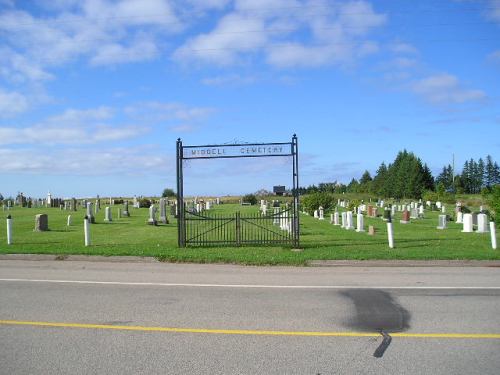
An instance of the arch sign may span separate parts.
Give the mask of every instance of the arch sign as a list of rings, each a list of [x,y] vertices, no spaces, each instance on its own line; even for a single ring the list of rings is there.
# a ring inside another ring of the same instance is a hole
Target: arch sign
[[[297,137],[294,133],[291,142],[271,143],[236,144],[184,146],[181,139],[177,139],[177,195],[178,241],[179,247],[194,246],[215,246],[226,245],[230,246],[283,244],[299,248],[299,201],[298,146]],[[202,159],[245,158],[251,157],[292,157],[292,177],[293,183],[292,190],[293,200],[290,206],[270,207],[255,213],[243,213],[237,212],[232,214],[213,213],[203,207],[196,207],[196,202],[190,202],[191,206],[184,199],[183,160]]]

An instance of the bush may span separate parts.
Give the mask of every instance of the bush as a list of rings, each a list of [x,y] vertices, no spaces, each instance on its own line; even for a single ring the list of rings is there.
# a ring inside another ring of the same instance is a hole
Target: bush
[[[253,205],[257,204],[257,199],[255,195],[253,194],[248,194],[244,196],[243,195],[242,202],[245,203],[251,203],[249,204]]]
[[[494,220],[498,226],[499,223],[500,225],[500,185],[497,185],[493,187],[489,204],[491,209],[494,213]]]
[[[142,208],[149,208],[151,205],[151,201],[149,199],[143,198],[141,199],[139,199],[139,207]]]
[[[305,209],[308,213],[312,215],[315,209],[316,211],[321,205],[325,211],[335,207],[335,199],[333,195],[329,193],[319,192],[315,193],[309,194],[302,198],[302,204]]]
[[[167,188],[163,190],[162,195],[163,198],[176,197],[176,194],[173,189]]]
[[[113,200],[115,205],[122,204],[124,203],[124,200],[122,199],[115,199]]]

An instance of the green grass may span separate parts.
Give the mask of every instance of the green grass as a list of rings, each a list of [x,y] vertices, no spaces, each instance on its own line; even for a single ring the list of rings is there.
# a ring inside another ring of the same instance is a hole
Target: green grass
[[[301,215],[301,242],[302,252],[292,252],[289,247],[219,247],[178,249],[177,244],[177,228],[175,220],[169,216],[170,224],[154,227],[146,224],[148,210],[130,208],[131,217],[117,219],[118,206],[114,206],[112,210],[114,219],[112,223],[104,223],[104,209],[96,215],[97,223],[91,226],[92,246],[85,248],[83,237],[83,222],[84,210],[80,209],[76,212],[62,211],[55,208],[22,208],[16,207],[2,213],[4,218],[9,212],[13,217],[14,245],[6,246],[6,220],[2,218],[0,222],[0,253],[65,254],[153,256],[165,261],[178,262],[221,263],[234,263],[256,265],[304,265],[308,260],[333,259],[500,259],[500,250],[491,250],[489,234],[461,233],[462,226],[450,221],[448,230],[436,230],[438,212],[426,212],[426,219],[413,220],[411,224],[399,224],[399,213],[394,220],[395,249],[388,249],[387,242],[386,223],[379,218],[365,218],[365,226],[372,225],[376,228],[376,236],[344,230],[330,224],[328,219],[321,222],[305,215]],[[34,232],[34,216],[38,213],[45,213],[49,215],[49,232]],[[215,207],[216,212],[226,212],[238,210],[256,212],[258,207],[243,207],[228,204]],[[73,225],[69,227],[65,226],[68,213],[72,215]],[[448,212],[452,212],[452,207],[448,206]]]

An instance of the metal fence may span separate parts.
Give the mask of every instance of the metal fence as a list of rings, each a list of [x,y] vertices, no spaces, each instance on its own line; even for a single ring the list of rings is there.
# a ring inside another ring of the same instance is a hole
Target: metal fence
[[[206,211],[201,213],[190,211],[185,211],[185,244],[188,246],[208,246],[215,245],[219,246],[268,245],[296,245],[297,241],[294,228],[297,223],[293,216],[294,210],[289,208],[277,210],[271,214],[264,215],[260,213],[219,213]]]

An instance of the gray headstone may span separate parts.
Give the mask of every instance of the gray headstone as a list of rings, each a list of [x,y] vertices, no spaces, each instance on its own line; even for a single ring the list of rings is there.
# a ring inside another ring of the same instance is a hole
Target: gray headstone
[[[47,231],[49,230],[48,225],[48,215],[46,214],[37,214],[35,217],[35,231]]]

